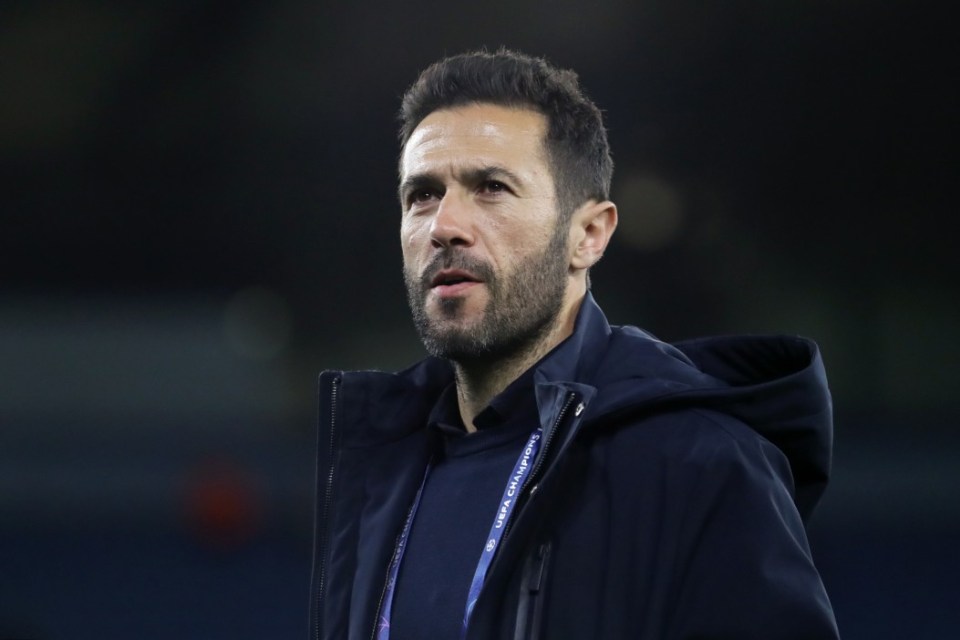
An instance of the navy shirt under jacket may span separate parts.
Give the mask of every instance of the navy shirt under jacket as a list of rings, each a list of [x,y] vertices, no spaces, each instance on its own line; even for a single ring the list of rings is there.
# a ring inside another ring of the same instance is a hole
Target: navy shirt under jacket
[[[429,427],[441,431],[443,447],[435,456],[426,481],[399,572],[393,607],[390,634],[391,640],[455,639],[460,637],[468,594],[489,531],[497,512],[502,494],[524,445],[539,423],[531,368],[503,391],[474,419],[475,433],[467,434],[459,414],[455,385],[451,384],[441,395],[430,416]]]

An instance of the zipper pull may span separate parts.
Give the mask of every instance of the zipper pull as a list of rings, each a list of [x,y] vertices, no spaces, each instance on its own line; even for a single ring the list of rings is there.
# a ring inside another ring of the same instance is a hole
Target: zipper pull
[[[541,590],[546,566],[550,553],[550,543],[544,543],[540,545],[531,562],[531,566],[528,570],[526,577],[524,588],[532,593],[536,593]]]

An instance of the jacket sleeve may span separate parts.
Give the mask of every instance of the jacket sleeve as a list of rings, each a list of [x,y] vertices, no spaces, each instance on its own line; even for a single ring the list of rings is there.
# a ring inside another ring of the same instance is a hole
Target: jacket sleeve
[[[674,640],[762,639],[767,640],[814,640],[839,638],[831,605],[813,561],[803,525],[792,497],[793,490],[789,464],[780,450],[739,422],[701,415],[716,424],[710,436],[696,441],[692,464],[685,476],[679,499],[685,502],[679,528],[677,548],[684,550],[676,568],[674,599],[666,636]]]

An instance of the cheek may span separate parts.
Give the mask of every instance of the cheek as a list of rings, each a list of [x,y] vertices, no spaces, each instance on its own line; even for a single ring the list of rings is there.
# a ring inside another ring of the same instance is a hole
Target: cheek
[[[503,245],[512,248],[508,257],[515,261],[520,260],[522,257],[541,252],[546,248],[552,237],[553,230],[552,226],[545,224],[529,224],[517,227],[513,227],[501,235]]]
[[[406,220],[401,223],[400,232],[400,238],[404,264],[407,265],[411,264],[422,249],[423,241],[423,225],[409,220]]]

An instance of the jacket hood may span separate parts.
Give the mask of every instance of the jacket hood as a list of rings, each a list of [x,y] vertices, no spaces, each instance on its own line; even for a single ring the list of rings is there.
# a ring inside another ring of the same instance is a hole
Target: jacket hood
[[[790,463],[794,496],[800,514],[806,520],[824,491],[829,477],[832,442],[832,405],[824,367],[817,345],[811,340],[796,336],[730,336],[707,338],[667,344],[634,327],[610,327],[589,294],[581,309],[577,331],[585,342],[594,342],[603,356],[593,363],[590,383],[600,390],[590,409],[591,422],[605,422],[606,418],[673,406],[703,408],[727,414],[746,424],[780,449]],[[603,339],[607,343],[601,347],[596,341]]]

